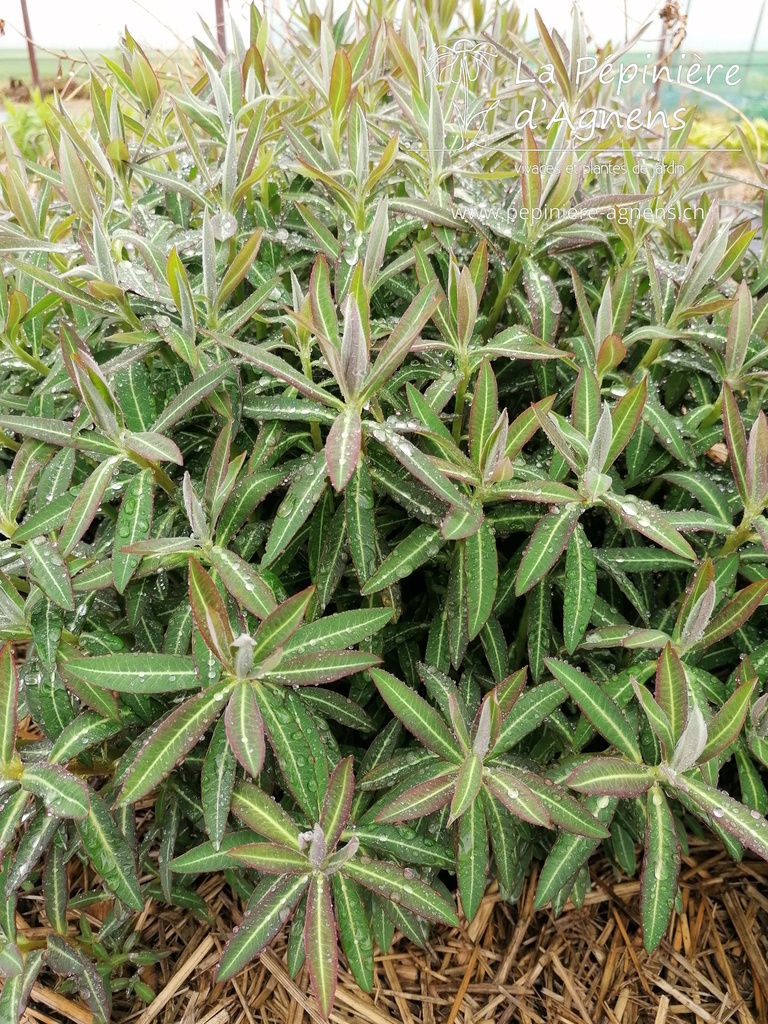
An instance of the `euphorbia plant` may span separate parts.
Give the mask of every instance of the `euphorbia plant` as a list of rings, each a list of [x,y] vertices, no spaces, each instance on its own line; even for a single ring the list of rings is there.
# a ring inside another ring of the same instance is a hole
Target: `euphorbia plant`
[[[135,966],[163,955],[137,930],[147,899],[209,917],[199,876],[220,872],[234,920],[220,975],[231,977],[287,926],[287,969],[295,978],[306,960],[321,1016],[331,1013],[338,954],[364,989],[375,986],[374,946],[385,954],[398,934],[424,944],[431,922],[448,927],[475,914],[491,879],[504,900],[517,900],[534,861],[542,861],[535,900],[556,912],[587,899],[590,856],[599,849],[625,874],[641,869],[642,937],[649,950],[661,943],[678,895],[678,864],[688,831],[707,826],[732,856],[767,855],[768,482],[766,266],[755,215],[731,222],[717,204],[717,187],[685,148],[690,122],[660,140],[688,169],[651,175],[644,167],[659,138],[617,129],[588,141],[562,119],[549,131],[511,128],[523,105],[621,110],[622,99],[595,75],[575,85],[568,71],[590,56],[579,16],[568,36],[518,40],[516,19],[480,3],[458,35],[452,5],[395,9],[387,0],[334,25],[304,7],[293,18],[291,42],[277,42],[254,5],[246,39],[235,29],[231,53],[200,42],[175,81],[161,81],[133,37],[91,72],[91,125],[74,123],[62,102],[50,103],[50,158],[38,164],[5,140],[0,227],[0,886],[0,1020],[19,1020],[37,978],[88,1004],[97,1024],[152,998]],[[455,83],[441,77],[438,47],[453,53],[471,20],[479,42],[503,27],[504,37],[465,86],[470,122],[457,116]],[[519,45],[557,79],[498,92]],[[629,158],[609,176],[593,168],[618,146]]]

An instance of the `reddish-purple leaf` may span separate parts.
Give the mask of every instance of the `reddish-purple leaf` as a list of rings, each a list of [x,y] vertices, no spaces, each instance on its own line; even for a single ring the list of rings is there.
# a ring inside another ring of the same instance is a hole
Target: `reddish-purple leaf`
[[[432,777],[426,778],[388,802],[376,817],[376,821],[382,823],[393,823],[422,818],[438,810],[449,802],[453,796],[457,775],[457,770],[446,771],[438,764],[427,767],[427,772],[440,772]]]
[[[201,635],[209,649],[224,666],[232,666],[232,657],[231,646],[234,639],[224,603],[218,590],[209,575],[196,558],[189,556],[189,597],[194,618]]]
[[[713,645],[728,636],[747,622],[759,606],[768,593],[768,578],[751,584],[740,591],[730,600],[712,620],[701,638],[701,644],[705,647]]]
[[[325,455],[330,478],[336,491],[341,491],[345,487],[357,465],[361,449],[362,428],[360,415],[356,409],[349,407],[337,417],[328,434],[325,445]]]

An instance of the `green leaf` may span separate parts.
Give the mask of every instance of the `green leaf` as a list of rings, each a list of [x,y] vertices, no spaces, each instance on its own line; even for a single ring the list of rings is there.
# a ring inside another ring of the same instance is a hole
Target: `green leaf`
[[[482,800],[478,798],[473,800],[459,820],[456,866],[460,897],[463,911],[468,923],[474,919],[483,897],[487,880],[488,864],[488,839],[485,810]]]
[[[298,828],[290,817],[274,799],[266,794],[255,785],[239,781],[235,786],[232,797],[232,812],[242,821],[260,835],[276,844],[299,851]]]
[[[338,973],[338,956],[336,936],[336,926],[331,897],[331,881],[324,874],[316,873],[311,881],[307,897],[304,939],[308,971],[312,988],[324,1017],[328,1018],[333,1003]]]
[[[688,683],[684,666],[669,641],[659,657],[657,665],[655,696],[659,707],[666,717],[671,729],[672,739],[675,744],[683,732],[687,722],[689,701],[688,694]]]
[[[564,687],[592,725],[603,737],[637,763],[642,761],[642,756],[634,733],[628,721],[614,700],[603,692],[591,679],[575,668],[562,661],[550,658],[546,660],[547,667],[558,682]]]
[[[633,495],[618,499],[608,494],[602,500],[631,529],[642,534],[668,550],[692,561],[696,560],[695,552],[688,543],[667,520],[664,513],[651,503],[637,498]]]
[[[88,813],[90,803],[88,786],[74,775],[57,765],[42,763],[33,763],[25,766],[21,780],[23,788],[41,798],[50,814],[62,818],[83,819]]]
[[[324,449],[329,476],[335,490],[340,491],[344,489],[357,465],[361,450],[362,426],[359,412],[356,409],[349,407],[337,417],[328,434]]]
[[[141,561],[141,555],[123,553],[122,548],[149,538],[153,511],[153,478],[150,470],[145,470],[135,476],[126,490],[118,516],[112,562],[113,575],[116,589],[122,595]]]
[[[276,511],[274,520],[267,542],[262,565],[268,567],[274,563],[306,521],[319,500],[325,486],[327,473],[327,466],[324,452],[319,452],[310,459],[295,476],[281,504]]]
[[[412,573],[423,564],[435,556],[444,543],[439,528],[424,524],[420,524],[387,556],[376,571],[370,576],[361,589],[363,594],[367,596],[380,591]]]
[[[305,875],[312,869],[306,854],[271,843],[256,842],[235,848],[230,851],[229,856],[251,869],[267,874],[294,875]]]
[[[640,382],[623,396],[619,400],[611,411],[612,427],[612,439],[602,471],[606,472],[612,466],[619,454],[623,451],[636,429],[646,402],[648,386],[646,376]]]
[[[321,765],[315,765],[315,754],[310,744],[311,739],[317,738],[322,745],[315,727],[315,737],[302,730],[302,722],[296,718],[297,705],[288,702],[288,697],[272,693],[268,694],[261,692],[260,706],[267,734],[277,759],[280,770],[290,791],[301,808],[311,817],[315,817],[319,812],[318,788],[315,768],[325,767],[326,762],[324,758]]]
[[[516,577],[515,592],[519,595],[524,594],[543,578],[555,564],[566,547],[579,519],[582,509],[580,505],[570,504],[543,517],[539,522],[524,552]]]
[[[638,765],[616,757],[596,757],[579,766],[571,772],[566,781],[568,786],[582,793],[630,798],[638,796],[646,792],[653,785],[653,773],[644,765]]]
[[[701,637],[700,643],[702,647],[708,647],[727,637],[747,622],[768,594],[768,579],[763,579],[748,586],[738,592],[721,610],[711,621]]]
[[[231,851],[236,848],[257,842],[261,839],[256,833],[248,829],[242,829],[228,832],[223,838],[219,848],[215,849],[211,842],[204,843],[175,858],[170,864],[170,869],[174,872],[184,874],[196,874],[209,872],[230,870],[232,864]]]
[[[436,287],[433,285],[421,290],[397,323],[382,347],[361,391],[360,400],[364,402],[375,396],[384,383],[389,379],[404,359],[422,328],[426,325],[439,303]]]
[[[136,872],[136,867],[132,851],[114,821],[105,801],[99,794],[91,792],[88,816],[75,824],[84,847],[95,869],[101,876],[109,890],[129,908],[140,912],[143,908],[144,903]]]
[[[351,809],[354,792],[353,760],[351,756],[341,761],[336,767],[330,777],[319,820],[319,824],[323,830],[328,848],[333,849],[338,841],[346,825]]]
[[[495,757],[508,751],[542,723],[545,719],[565,701],[567,695],[557,680],[542,683],[524,692],[514,705],[514,713],[506,716],[503,722],[497,739],[491,750],[491,755]]]
[[[472,398],[472,403],[469,421],[469,444],[471,457],[476,466],[482,468],[482,457],[488,440],[498,417],[498,391],[495,377],[488,360],[484,359],[481,363]]]
[[[483,782],[483,761],[477,754],[470,754],[464,762],[456,776],[454,792],[450,810],[449,825],[459,819],[472,806],[477,804],[477,797]]]
[[[458,920],[454,909],[446,899],[427,884],[414,877],[414,873],[385,862],[373,860],[352,859],[345,864],[343,870],[346,875],[365,888],[399,905],[404,909],[428,920],[448,924],[458,925]]]
[[[395,823],[422,818],[435,812],[449,803],[454,792],[457,779],[457,769],[447,769],[438,762],[430,764],[408,776],[408,788],[403,792],[387,800],[376,816],[377,823]]]
[[[723,425],[730,458],[730,467],[740,496],[745,505],[749,498],[749,491],[747,479],[748,469],[747,442],[745,430],[734,393],[728,383],[723,382],[722,389],[722,413]]]
[[[720,709],[708,725],[707,730],[707,742],[699,758],[699,763],[704,763],[728,749],[738,739],[750,708],[752,696],[755,688],[755,680],[748,680],[739,686]]]
[[[450,762],[458,763],[460,759],[459,749],[450,732],[436,711],[421,697],[405,684],[389,673],[379,669],[372,669],[370,674],[380,693],[392,712],[426,748],[433,751]]]
[[[349,540],[350,553],[360,584],[365,584],[375,571],[376,557],[374,511],[374,496],[371,476],[365,461],[360,459],[345,489],[344,497],[347,535]]]
[[[645,849],[641,879],[640,903],[644,946],[649,953],[659,945],[667,928],[677,895],[680,860],[680,850],[674,818],[665,795],[659,786],[654,786],[648,791]]]
[[[232,366],[231,361],[212,367],[195,378],[192,382],[182,389],[157,418],[152,426],[152,432],[162,434],[181,420],[202,401],[215,391],[226,378],[232,375]]]
[[[226,691],[224,685],[216,685],[186,700],[167,716],[159,727],[153,730],[140,748],[126,773],[118,803],[124,805],[136,801],[156,787],[197,743],[203,734],[219,714]]]
[[[201,686],[192,658],[178,655],[143,653],[139,654],[108,655],[71,659],[61,664],[61,672],[66,679],[81,680],[99,687],[124,693],[162,694],[197,689]]]
[[[16,736],[18,720],[18,678],[12,645],[9,641],[0,646],[0,769],[7,767],[13,760],[15,753]]]
[[[264,619],[274,611],[277,606],[275,596],[264,578],[250,565],[234,552],[220,547],[213,547],[207,554],[212,567],[219,575],[221,581],[240,606],[244,608],[259,619]]]
[[[264,723],[253,686],[246,682],[240,682],[235,688],[228,703],[225,714],[226,732],[229,744],[236,758],[249,774],[254,777],[258,776],[264,763],[265,751]]]
[[[743,845],[763,858],[768,860],[768,821],[757,812],[749,809],[735,799],[702,781],[696,772],[687,772],[681,780],[681,789],[699,810],[710,817],[714,823],[736,839]]]
[[[111,1016],[111,1000],[101,976],[89,959],[68,943],[66,939],[56,934],[49,934],[47,941],[46,961],[49,967],[56,973],[63,977],[75,980],[79,991],[83,996],[93,1014],[94,1024],[108,1024]]]
[[[332,876],[333,896],[339,937],[347,961],[356,981],[365,992],[372,991],[374,980],[374,962],[373,941],[370,928],[360,892],[356,884],[342,873],[338,872]]]
[[[93,472],[83,485],[74,502],[59,535],[58,548],[63,558],[67,557],[72,551],[91,525],[100,506],[105,493],[111,481],[113,472],[122,460],[118,458],[104,460]]]
[[[565,570],[563,621],[563,633],[567,651],[571,655],[582,640],[591,619],[597,587],[596,565],[591,546],[581,525],[577,525],[568,543]]]
[[[284,645],[285,654],[294,655],[332,648],[350,647],[377,634],[392,617],[392,610],[388,608],[362,608],[337,613],[303,625],[298,630]]]
[[[256,664],[287,643],[300,627],[315,588],[309,587],[285,601],[266,617],[260,625],[254,636],[253,658]]]
[[[74,599],[71,580],[67,567],[58,550],[51,542],[42,537],[36,537],[24,545],[22,556],[31,575],[45,595],[55,604],[67,611],[74,611]]]
[[[277,881],[246,912],[237,932],[232,935],[223,952],[217,975],[217,982],[225,981],[232,977],[259,954],[279,932],[309,886],[309,876],[290,876]]]
[[[494,605],[498,580],[498,566],[495,536],[484,522],[478,531],[464,541],[466,556],[465,566],[467,590],[468,636],[470,641],[476,638],[486,623]]]
[[[235,779],[236,759],[228,741],[228,732],[223,717],[215,727],[203,765],[201,780],[201,795],[206,829],[215,848],[219,847],[223,838],[229,814],[231,796]]]
[[[537,909],[545,906],[572,879],[598,846],[600,840],[580,836],[568,833],[561,833],[551,850],[541,870],[534,904]],[[617,798],[603,797],[588,797],[585,806],[602,824],[607,825],[611,822],[618,803]]]

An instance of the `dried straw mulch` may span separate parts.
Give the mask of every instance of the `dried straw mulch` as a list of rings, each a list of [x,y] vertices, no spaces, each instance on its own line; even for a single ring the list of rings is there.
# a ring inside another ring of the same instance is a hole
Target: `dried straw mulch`
[[[676,916],[663,946],[649,957],[643,950],[638,927],[638,881],[619,880],[605,859],[594,864],[594,887],[581,910],[569,905],[559,918],[532,909],[536,878],[531,878],[518,905],[508,906],[491,890],[474,921],[460,929],[439,929],[426,950],[400,939],[387,956],[378,956],[374,993],[363,995],[342,965],[333,1020],[337,1024],[409,1024],[662,1024],[683,1021],[768,1024],[768,864],[753,860],[735,865],[717,845],[693,845],[682,872],[683,914]],[[240,908],[221,879],[210,877],[198,888],[217,919],[213,930],[183,912],[150,904],[139,919],[143,947],[171,952],[142,976],[158,994],[152,1004],[130,1007],[115,999],[115,1024],[307,1024],[320,1021],[303,972],[293,983],[284,968],[284,946],[278,945],[232,982],[216,986],[214,979],[219,952],[232,924],[240,921]],[[42,975],[24,1019],[25,1024],[91,1024],[91,1013],[48,987],[53,979]],[[42,936],[45,919],[35,917],[40,904],[33,898],[21,901],[19,924],[29,938]]]

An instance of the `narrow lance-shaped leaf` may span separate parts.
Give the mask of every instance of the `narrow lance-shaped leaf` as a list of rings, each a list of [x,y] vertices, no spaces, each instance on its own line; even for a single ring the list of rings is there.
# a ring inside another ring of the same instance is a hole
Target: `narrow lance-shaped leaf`
[[[688,692],[688,684],[684,666],[671,644],[667,643],[658,660],[657,666],[655,695],[657,703],[664,713],[670,725],[674,742],[678,740],[684,729],[687,722],[689,701]]]
[[[550,513],[540,520],[524,552],[516,577],[515,590],[518,595],[526,593],[542,579],[555,564],[566,547],[579,519],[581,507],[575,504],[570,504],[555,512]]]
[[[226,731],[229,743],[238,761],[252,777],[256,777],[261,772],[265,756],[265,746],[264,723],[253,686],[245,681],[236,686],[228,703],[225,714]]]
[[[149,737],[140,749],[127,771],[119,799],[120,804],[135,802],[156,787],[173,769],[182,757],[192,749],[220,712],[222,700],[226,692],[220,684],[190,698],[176,708]]]
[[[736,741],[746,720],[755,686],[755,679],[742,683],[719,710],[707,727],[707,741],[698,762],[703,763],[722,753]]]
[[[581,525],[577,525],[568,543],[566,557],[564,592],[563,631],[567,651],[572,654],[582,639],[591,619],[597,588],[596,565],[591,546]]]
[[[680,862],[680,851],[674,819],[664,792],[656,785],[648,791],[645,845],[640,897],[643,939],[646,950],[650,952],[659,945],[667,928],[676,897]]]
[[[633,760],[638,762],[642,761],[641,753],[634,733],[628,721],[614,700],[606,694],[588,677],[584,673],[562,661],[550,658],[546,660],[546,665],[558,682],[564,687],[592,725],[602,736]]]
[[[275,882],[260,899],[247,910],[237,931],[232,935],[223,952],[217,976],[217,981],[225,981],[232,977],[258,955],[280,931],[309,885],[309,876],[288,876]]]
[[[223,838],[228,818],[232,791],[235,779],[236,759],[228,741],[228,736],[224,719],[220,719],[214,730],[203,765],[201,777],[201,793],[206,829],[215,848],[219,847]]]
[[[458,921],[455,911],[445,898],[427,884],[413,877],[413,871],[406,874],[405,870],[389,863],[373,860],[352,859],[344,867],[344,873],[364,887],[377,894],[400,904],[402,908],[428,920],[456,925]]]
[[[723,424],[731,469],[742,502],[747,503],[749,495],[747,484],[747,437],[736,400],[735,396],[729,385],[723,382]]]
[[[245,782],[237,782],[232,797],[232,811],[242,821],[260,835],[278,845],[299,851],[298,829],[289,815],[276,801],[261,790],[258,786]]]
[[[360,415],[355,408],[348,408],[339,415],[328,433],[324,450],[330,478],[335,490],[340,492],[344,489],[356,467],[360,456],[362,432]]]
[[[36,537],[24,546],[23,557],[32,576],[49,599],[66,611],[74,611],[74,599],[69,571],[57,548],[49,541],[42,537]]]
[[[220,594],[208,573],[194,557],[189,557],[189,598],[196,624],[207,646],[222,664],[228,665],[232,664],[231,646],[234,638],[225,607]]]
[[[58,549],[65,559],[72,551],[91,525],[98,510],[108,486],[111,481],[113,472],[119,464],[120,459],[107,459],[97,467],[83,485],[71,508],[67,519],[63,525],[59,536]]]
[[[470,641],[475,639],[482,629],[492,611],[498,582],[498,563],[495,536],[484,522],[477,532],[465,540],[465,567],[467,586],[468,637]]]
[[[576,768],[567,778],[567,785],[582,793],[629,798],[636,797],[647,791],[653,785],[653,773],[644,765],[640,765],[615,757],[595,757]]]
[[[306,521],[320,497],[326,484],[327,470],[326,458],[324,452],[318,452],[299,471],[294,478],[281,504],[276,511],[272,527],[267,542],[262,565],[267,567],[274,563]]]
[[[148,538],[150,534],[153,508],[153,491],[152,474],[150,470],[144,470],[133,479],[126,490],[118,515],[112,563],[116,591],[122,594],[141,561],[141,556],[122,552],[122,548]]]
[[[125,838],[118,828],[103,798],[97,793],[91,792],[89,812],[83,820],[76,822],[77,831],[93,865],[103,879],[107,887],[127,906],[134,910],[142,911],[144,903],[136,872],[136,866],[133,854]]]
[[[331,897],[331,881],[326,875],[317,873],[312,879],[307,898],[304,939],[310,981],[322,1013],[327,1018],[330,1013],[335,994],[338,971],[338,957],[335,920]]]
[[[72,658],[61,664],[61,670],[65,678],[83,681],[110,690],[127,693],[161,694],[200,688],[200,684],[192,659],[185,656],[165,654],[143,653],[139,654],[101,655],[87,658]]]
[[[385,701],[396,716],[423,745],[447,760],[456,762],[459,758],[458,748],[447,727],[436,711],[421,697],[405,684],[389,673],[379,669],[371,669],[371,676]]]
[[[18,677],[11,642],[5,642],[0,649],[0,769],[10,764],[15,754],[18,708]]]

